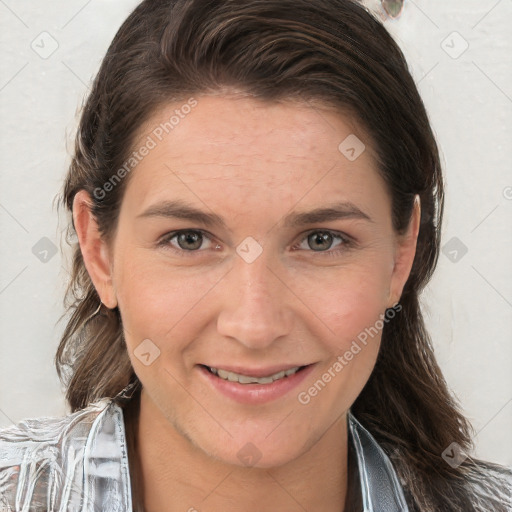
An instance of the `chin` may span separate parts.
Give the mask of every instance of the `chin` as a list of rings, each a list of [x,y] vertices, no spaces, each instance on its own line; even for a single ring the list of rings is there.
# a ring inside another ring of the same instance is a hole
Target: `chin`
[[[240,467],[246,467],[252,469],[268,469],[283,466],[297,458],[300,455],[297,450],[284,452],[280,451],[261,450],[249,440],[241,449],[236,452],[224,452],[224,450],[214,457],[224,463]]]
[[[276,436],[272,439],[265,433],[261,430],[252,436],[246,432],[242,435],[227,439],[220,443],[212,445],[210,438],[208,443],[196,443],[196,445],[208,455],[224,463],[241,467],[266,469],[285,465],[302,455],[302,447],[305,446],[305,441],[301,438],[294,438],[284,431],[280,437]]]

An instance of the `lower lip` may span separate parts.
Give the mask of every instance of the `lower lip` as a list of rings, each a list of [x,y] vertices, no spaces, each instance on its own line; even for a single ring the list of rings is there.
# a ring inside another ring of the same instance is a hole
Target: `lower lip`
[[[222,379],[209,371],[204,367],[199,365],[198,368],[201,375],[218,391],[230,398],[240,403],[247,404],[263,404],[277,399],[289,393],[308,377],[312,372],[316,364],[312,364],[290,376],[279,379],[268,384],[243,384]]]

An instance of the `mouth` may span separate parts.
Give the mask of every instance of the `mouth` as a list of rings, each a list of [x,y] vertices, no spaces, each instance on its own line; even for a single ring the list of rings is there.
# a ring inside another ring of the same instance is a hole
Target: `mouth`
[[[291,367],[277,371],[269,370],[261,370],[257,371],[245,370],[239,370],[238,372],[227,370],[228,369],[217,368],[201,364],[200,366],[207,370],[211,374],[223,380],[246,385],[257,384],[261,385],[270,384],[277,380],[287,379],[312,365],[297,366]],[[261,375],[253,375],[256,373]]]
[[[289,366],[283,365],[264,368],[248,368],[236,367],[222,368],[201,364],[196,365],[198,370],[198,375],[211,390],[239,403],[249,405],[263,405],[279,399],[293,396],[293,391],[303,384],[316,369],[318,362],[306,365]]]

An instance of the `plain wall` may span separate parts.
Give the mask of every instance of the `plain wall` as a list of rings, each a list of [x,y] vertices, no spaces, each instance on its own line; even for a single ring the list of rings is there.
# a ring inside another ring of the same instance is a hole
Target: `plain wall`
[[[400,18],[384,22],[404,51],[427,108],[442,153],[447,195],[442,251],[436,275],[423,296],[424,311],[439,362],[449,384],[475,428],[476,456],[512,466],[512,276],[512,172],[512,65],[511,1],[441,0],[406,1]],[[66,282],[68,261],[59,254],[64,223],[59,223],[53,198],[59,193],[70,157],[79,108],[111,40],[137,0],[59,0],[48,2],[6,0],[0,3],[1,26],[0,41],[3,58],[0,71],[0,97],[1,129],[0,226],[3,240],[0,258],[0,428],[28,417],[61,415],[68,412],[52,361],[65,323],[56,324],[63,311],[62,300]],[[368,1],[368,5],[378,10],[378,2]]]

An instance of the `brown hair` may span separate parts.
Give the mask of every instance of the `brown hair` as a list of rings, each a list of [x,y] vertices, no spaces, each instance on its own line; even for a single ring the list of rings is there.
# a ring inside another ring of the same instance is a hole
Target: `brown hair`
[[[106,194],[96,194],[123,165],[132,150],[140,128],[164,103],[186,101],[190,96],[236,88],[267,102],[291,100],[318,101],[340,112],[351,111],[374,143],[380,170],[392,197],[393,226],[399,233],[409,224],[415,193],[421,198],[421,222],[414,264],[400,301],[403,310],[384,326],[381,349],[373,373],[351,409],[354,415],[374,436],[390,457],[402,482],[410,510],[432,511],[447,510],[466,512],[481,510],[506,510],[499,497],[484,493],[486,501],[481,508],[467,490],[474,480],[482,479],[484,463],[470,459],[454,469],[440,455],[454,441],[468,452],[471,448],[470,426],[451,395],[435,359],[417,297],[434,272],[438,257],[443,206],[443,181],[438,149],[426,112],[402,52],[379,20],[354,0],[211,0],[144,0],[126,20],[110,45],[83,110],[76,139],[75,152],[63,187],[62,203],[71,213],[75,193],[84,188],[93,199],[92,210],[106,242],[113,240],[120,206],[130,174]],[[55,359],[59,375],[67,383],[67,400],[74,411],[99,398],[114,396],[136,377],[127,354],[119,310],[105,308],[93,316],[100,300],[85,267],[79,245],[74,246],[72,273],[64,302],[70,315]]]

